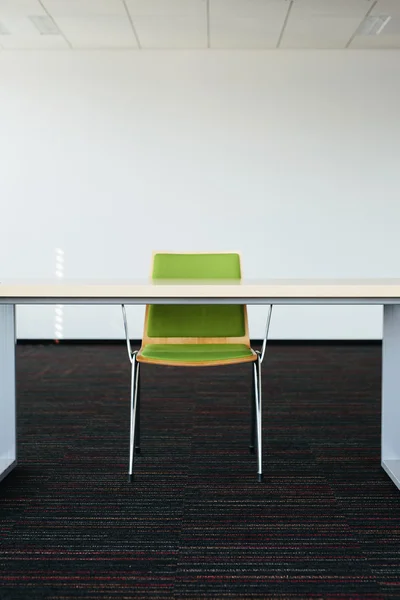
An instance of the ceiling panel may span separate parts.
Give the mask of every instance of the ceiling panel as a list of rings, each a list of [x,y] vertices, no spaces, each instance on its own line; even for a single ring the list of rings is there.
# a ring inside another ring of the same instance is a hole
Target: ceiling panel
[[[42,0],[43,5],[50,14],[55,18],[82,18],[91,17],[114,16],[126,16],[126,11],[122,0]]]
[[[333,16],[341,16],[356,17],[367,13],[374,4],[376,0],[294,0],[293,13],[294,15],[302,13],[312,16],[324,16],[328,17]]]
[[[62,50],[69,49],[69,45],[62,36],[33,34],[18,34],[20,35],[6,36],[0,36],[0,45],[5,50]]]
[[[382,16],[390,16],[390,20],[384,28],[379,34],[369,35],[361,34],[357,32],[351,41],[349,47],[359,49],[400,49],[400,0],[379,0],[373,7],[370,13],[370,18]]]
[[[274,11],[282,12],[286,13],[290,5],[290,0],[209,0],[209,4],[210,16],[215,19],[223,19],[231,17],[236,18],[256,17],[268,20]]]
[[[32,15],[41,15],[46,13],[43,8],[37,0],[0,0],[0,20],[3,20],[4,17],[26,17]]]
[[[73,48],[138,48],[137,41],[124,5],[121,0],[42,0],[45,7],[52,16],[57,25],[61,29]]]
[[[1,29],[9,33],[5,35],[0,35],[0,46],[5,49],[65,49],[69,47],[66,41],[61,34],[55,35],[45,35],[41,34],[30,19],[31,16],[47,17],[46,12],[37,0],[0,0],[0,17]]]
[[[0,35],[0,46],[4,49],[68,49],[68,44],[62,35],[44,35],[40,34],[30,21],[25,18],[16,18],[7,20],[6,24],[11,33],[10,35]]]
[[[352,41],[349,46],[349,48],[356,49],[400,49],[400,35],[394,35],[390,36],[386,35],[387,36],[356,36]]]
[[[127,16],[107,15],[77,18],[63,17],[55,18],[56,22],[73,48],[138,48],[137,41],[130,22]]]
[[[149,17],[131,17],[141,48],[154,49],[203,48],[207,48],[207,22],[205,16],[203,19],[173,16],[172,18],[155,16]]]
[[[207,0],[126,0],[126,5],[139,41],[141,48],[207,48]]]
[[[230,48],[234,49],[245,48],[276,48],[290,5],[290,1],[280,0],[210,0],[209,19],[210,23],[210,48]]]
[[[170,49],[201,48],[252,49],[275,48],[279,42],[280,48],[352,48],[400,48],[400,0],[305,0],[22,0],[0,0],[0,49],[21,49],[38,48],[49,49],[68,48],[70,43],[73,48],[137,48]],[[369,12],[371,16],[390,15],[391,19],[380,35],[360,35],[357,30]],[[31,21],[32,16],[44,17],[50,14],[61,31],[60,35],[46,35],[39,32]]]
[[[243,19],[225,23],[219,22],[210,22],[210,48],[221,49],[270,49],[275,48],[279,39],[280,31],[279,26],[274,30],[266,30],[264,24],[255,19]]]
[[[126,4],[131,15],[134,16],[155,16],[172,18],[173,17],[181,17],[185,16],[190,17],[196,17],[203,18],[206,14],[207,4],[206,0],[126,0]]]
[[[400,16],[400,0],[378,0],[377,4],[372,8],[371,14],[375,15],[379,14],[398,15]]]
[[[345,48],[348,42],[373,5],[372,0],[296,0],[293,4],[287,24],[280,44],[280,48]]]

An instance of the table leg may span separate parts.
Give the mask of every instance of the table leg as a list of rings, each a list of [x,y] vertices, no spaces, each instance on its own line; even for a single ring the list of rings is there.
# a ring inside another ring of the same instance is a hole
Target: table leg
[[[16,342],[15,319],[15,306],[4,304],[0,306],[0,480],[4,477],[13,469],[16,464],[16,398],[15,375],[15,346]]]
[[[400,305],[384,305],[383,341],[382,356],[382,434],[381,463],[383,468],[399,489],[400,487]]]

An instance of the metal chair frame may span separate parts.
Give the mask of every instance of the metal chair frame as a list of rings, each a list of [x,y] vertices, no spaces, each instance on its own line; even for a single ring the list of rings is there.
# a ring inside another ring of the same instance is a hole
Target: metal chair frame
[[[250,431],[250,452],[254,454],[257,447],[257,453],[258,469],[257,474],[259,483],[263,480],[262,449],[262,379],[261,366],[264,360],[265,356],[273,305],[271,304],[268,312],[264,337],[261,351],[256,351],[257,359],[252,363],[253,377]],[[136,357],[138,352],[132,350],[128,328],[128,324],[125,305],[122,305],[122,311],[128,356],[131,363],[131,382],[130,405],[130,447],[129,458],[128,479],[131,483],[134,478],[133,468],[134,464],[134,454],[141,454],[140,441],[140,364]]]

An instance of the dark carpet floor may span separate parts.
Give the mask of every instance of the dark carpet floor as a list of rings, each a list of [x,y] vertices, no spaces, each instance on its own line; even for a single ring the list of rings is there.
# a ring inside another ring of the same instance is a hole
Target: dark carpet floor
[[[248,453],[251,366],[199,369],[185,369],[145,366],[142,370],[142,455],[136,461],[136,482],[127,483],[130,367],[124,345],[25,345],[17,348],[19,466],[0,484],[0,600],[96,598],[258,599],[370,599],[400,598],[400,492],[380,468],[380,345],[303,345],[270,345],[263,371],[264,413],[264,484],[256,482],[256,458]]]

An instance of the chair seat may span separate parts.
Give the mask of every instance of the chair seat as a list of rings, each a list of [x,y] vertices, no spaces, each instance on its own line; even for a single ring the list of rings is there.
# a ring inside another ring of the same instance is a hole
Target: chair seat
[[[244,344],[210,344],[147,344],[141,348],[137,356],[137,361],[158,364],[189,366],[209,366],[219,364],[230,364],[255,361],[257,356],[253,350]]]

